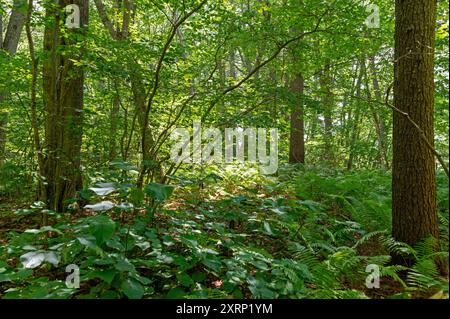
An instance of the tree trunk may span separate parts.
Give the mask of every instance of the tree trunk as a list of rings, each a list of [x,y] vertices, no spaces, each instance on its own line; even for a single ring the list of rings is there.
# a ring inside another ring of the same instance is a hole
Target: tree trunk
[[[333,162],[334,158],[333,145],[332,122],[333,104],[333,95],[331,89],[332,80],[330,72],[331,72],[329,63],[327,63],[324,69],[321,74],[320,79],[320,83],[322,94],[323,115],[324,119],[324,157],[325,161],[329,163]]]
[[[5,51],[12,56],[16,53],[18,47],[19,41],[26,19],[25,11],[20,9],[27,0],[14,0],[11,14],[9,20],[4,39],[2,38],[3,34],[3,16],[0,17],[1,24],[0,49]],[[8,119],[9,115],[7,111],[3,109],[2,105],[6,99],[8,93],[0,90],[0,167],[4,163],[6,152],[7,130]]]
[[[364,69],[364,85],[366,93],[368,107],[372,117],[375,128],[375,132],[377,137],[375,148],[376,147],[378,151],[378,167],[385,169],[387,169],[386,163],[387,159],[385,148],[383,132],[383,125],[381,116],[377,112],[373,105],[372,98],[372,93],[370,88],[369,77],[366,66]],[[374,88],[376,94],[376,98],[379,98],[377,92]],[[377,101],[381,102],[380,100]],[[370,59],[369,62],[370,65]]]
[[[436,1],[424,0],[396,0],[395,12],[396,16],[395,37],[395,69],[394,92],[395,106],[402,111],[408,113],[412,120],[416,122],[423,131],[430,144],[434,146],[434,130],[433,121],[434,99],[434,60],[436,13]],[[419,133],[406,118],[397,112],[393,113],[393,140],[392,209],[393,219],[392,232],[395,239],[413,246],[428,236],[439,238],[438,220],[436,206],[435,161],[434,155],[420,138]],[[406,260],[398,256],[393,256],[393,261],[398,263],[411,264],[413,260]],[[440,267],[443,272],[446,267]]]
[[[131,76],[131,87],[139,126],[142,133],[145,129],[145,140],[142,146],[142,163],[143,168],[140,173],[138,179],[138,186],[143,187],[144,175],[151,171],[153,179],[160,180],[163,174],[162,169],[151,150],[154,145],[153,133],[150,125],[145,125],[146,107],[147,109],[146,98],[146,91],[143,79],[142,71],[135,65],[134,61],[126,61],[127,70]],[[109,17],[103,4],[102,0],[93,0],[103,24],[113,39],[119,41],[128,39],[130,32],[129,31],[133,6],[132,1],[127,0],[123,2],[123,12],[122,25],[120,26],[118,21],[115,27]],[[115,7],[117,14],[122,8],[119,4]],[[128,146],[124,154],[128,154]]]
[[[50,209],[62,212],[67,199],[74,197],[82,185],[80,166],[80,156],[82,136],[83,92],[84,76],[82,67],[75,65],[74,61],[81,61],[82,51],[76,47],[81,47],[79,41],[88,22],[89,0],[63,0],[59,2],[54,1],[55,8],[46,6],[46,18],[49,22],[46,26],[44,34],[44,48],[45,58],[43,62],[43,95],[46,118],[45,123],[45,148],[47,152],[45,160],[46,196]],[[80,13],[80,28],[76,28],[63,30],[65,19],[64,15],[57,15],[54,9],[64,12],[65,7],[71,4],[79,5]]]
[[[118,95],[114,96],[111,110],[110,114],[110,118],[109,137],[108,158],[110,161],[114,160],[117,156],[117,146],[118,148],[117,141],[117,127],[119,119],[119,112],[120,100]]]
[[[389,170],[390,166],[388,155],[387,138],[386,124],[380,109],[380,112],[374,113],[377,120],[377,132],[379,139],[379,147],[382,167]],[[369,64],[372,77],[372,84],[375,96],[377,102],[382,103],[383,101],[382,95],[379,84],[376,69],[375,63],[375,59],[373,56],[369,58]],[[367,87],[370,84],[366,83]]]
[[[304,80],[302,75],[298,73],[293,80],[291,84],[291,91],[295,96],[295,103],[293,107],[291,112],[290,125],[290,136],[289,159],[289,163],[305,163],[305,153],[304,130],[304,115],[303,102],[304,84]]]
[[[349,114],[349,121],[351,124],[351,134],[349,148],[349,156],[347,162],[347,170],[352,170],[353,166],[355,154],[355,145],[358,139],[359,133],[361,109],[359,98],[361,97],[361,88],[363,76],[365,72],[365,60],[361,59],[359,63],[360,67],[359,68],[359,73],[358,78],[356,84],[356,90],[357,104],[355,112],[355,116],[354,119],[351,119],[351,114]]]

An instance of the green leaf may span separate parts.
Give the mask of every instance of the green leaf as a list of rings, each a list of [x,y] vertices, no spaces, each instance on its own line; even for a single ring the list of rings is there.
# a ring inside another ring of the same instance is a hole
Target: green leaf
[[[203,263],[203,264],[217,273],[220,272],[221,264],[221,260],[213,256],[209,256],[201,262]]]
[[[192,275],[192,279],[196,282],[201,282],[205,280],[206,279],[206,275],[202,272],[196,271],[198,272],[193,273]]]
[[[127,162],[125,162],[121,160],[115,160],[111,162],[110,165],[118,169],[124,170],[127,171],[138,171],[138,168],[135,166]]]
[[[109,194],[113,192],[117,189],[114,183],[99,183],[95,185],[97,187],[90,187],[89,190],[93,191],[96,195],[103,196],[109,195]]]
[[[99,212],[104,211],[106,211],[111,209],[116,205],[110,201],[103,201],[98,203],[90,205],[85,205],[84,208],[86,209],[90,209],[96,212],[99,211]]]
[[[121,285],[121,288],[125,295],[130,299],[141,299],[144,294],[144,289],[143,287],[138,281],[131,278],[127,278],[129,279],[124,280]]]
[[[86,235],[88,234],[77,237],[77,240],[83,245],[93,249],[97,249],[98,247],[96,244],[96,238],[92,235]]]
[[[101,215],[96,216],[89,218],[89,233],[93,235],[96,239],[98,245],[101,245],[110,239],[114,235],[115,231],[115,223],[109,217]]]
[[[135,267],[126,259],[119,259],[117,263],[115,264],[115,268],[120,271],[123,272],[127,271],[129,272],[133,272],[135,271]]]
[[[178,275],[178,280],[183,286],[188,287],[192,286],[194,283],[193,279],[187,274],[185,273],[181,273],[183,274]]]
[[[30,252],[20,256],[20,259],[24,267],[32,269],[37,267],[41,265],[44,261],[45,257],[44,253],[40,252]]]
[[[263,224],[264,226],[265,233],[270,234],[268,235],[273,235],[273,232],[272,231],[269,223],[265,221]]]
[[[151,183],[147,185],[146,185],[144,189],[144,192],[150,196],[152,198],[160,202],[162,202],[166,200],[170,197],[173,192],[174,188],[174,186],[170,185],[155,183]]]
[[[108,283],[110,285],[114,278],[117,273],[115,270],[111,269],[99,270],[101,269],[97,269],[92,271],[87,275],[87,278],[99,278]]]
[[[144,199],[144,194],[142,190],[137,188],[131,188],[130,191],[130,199],[132,203],[136,206],[137,206],[141,205]]]
[[[63,234],[62,233],[61,231],[50,226],[45,226],[38,229],[28,229],[24,231],[25,233],[38,234],[46,232],[54,232],[59,234]]]
[[[172,299],[179,299],[185,296],[186,292],[182,289],[177,287],[170,290],[167,295],[167,298]]]

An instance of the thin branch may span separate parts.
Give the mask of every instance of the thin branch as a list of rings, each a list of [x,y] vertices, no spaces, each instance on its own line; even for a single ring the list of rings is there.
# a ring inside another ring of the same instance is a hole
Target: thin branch
[[[229,87],[220,93],[210,104],[208,108],[201,118],[202,123],[203,122],[217,103],[227,94],[232,91],[238,88],[248,80],[263,67],[275,59],[283,49],[287,47],[288,45],[301,39],[308,35],[312,34],[319,31],[319,27],[324,15],[322,15],[319,19],[314,29],[310,31],[304,32],[299,35],[295,37],[290,39],[282,44],[278,46],[277,50],[267,59],[258,65],[242,79],[235,84]]]
[[[179,27],[190,17],[196,12],[200,10],[207,1],[208,0],[203,0],[194,8],[189,12],[179,19],[173,26],[164,45],[156,66],[155,77],[154,75],[153,85],[150,91],[144,117],[144,122],[142,128],[142,140],[141,138],[142,156],[146,152],[145,148],[146,142],[146,133],[149,119],[149,113],[151,109],[153,101],[159,87],[160,81],[160,75],[163,64],[164,59],[170,47]],[[142,169],[140,175],[138,184],[141,184],[145,171],[146,170]]]
[[[410,124],[416,129],[420,137],[423,141],[428,149],[435,155],[444,171],[449,178],[449,170],[442,156],[440,155],[429,141],[424,132],[416,122],[411,118],[409,114],[399,109],[393,105],[388,102],[391,85],[388,89],[385,101],[384,103],[379,101],[373,100],[368,101],[367,99],[356,97],[358,96],[350,96],[353,98],[363,100],[369,103],[371,102],[374,103],[386,106],[390,108],[395,112],[405,117]]]
[[[112,38],[116,39],[117,37],[117,31],[114,27],[106,12],[106,10],[102,0],[94,0],[95,6],[96,6],[101,20],[103,24],[108,30]]]

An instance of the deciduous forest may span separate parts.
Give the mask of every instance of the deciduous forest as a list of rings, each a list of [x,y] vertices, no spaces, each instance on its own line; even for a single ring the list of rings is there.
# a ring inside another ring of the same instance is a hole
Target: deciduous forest
[[[449,183],[449,120],[448,1],[417,0],[0,0],[0,299],[335,299],[448,299]]]

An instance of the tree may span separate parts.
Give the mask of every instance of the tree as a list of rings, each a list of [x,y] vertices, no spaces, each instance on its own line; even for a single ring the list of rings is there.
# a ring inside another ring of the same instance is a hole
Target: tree
[[[334,161],[333,140],[333,93],[331,88],[333,80],[331,73],[331,68],[328,60],[325,66],[320,75],[320,79],[319,79],[321,90],[323,108],[324,128],[324,159],[327,163],[331,163]]]
[[[291,83],[291,91],[295,96],[295,101],[291,112],[290,125],[290,133],[289,156],[289,163],[305,163],[305,152],[304,129],[304,121],[303,96],[304,90],[304,81],[303,77],[301,73],[297,73]]]
[[[434,63],[436,8],[436,1],[424,0],[414,0],[408,1],[396,0],[395,57],[394,99],[396,108],[408,114],[413,121],[421,128],[430,144],[434,145],[433,113],[434,109]],[[436,208],[435,159],[434,154],[421,139],[419,131],[399,112],[394,112],[393,119],[393,142],[392,211],[393,219],[392,230],[394,239],[413,245],[429,236],[439,239],[438,221]],[[395,261],[409,264],[410,260],[403,260],[398,256],[394,256]]]
[[[26,0],[14,0],[13,6],[6,31],[5,37],[3,40],[3,16],[0,8],[0,53],[3,51],[10,55],[14,55],[16,53],[22,31],[25,24],[26,17],[25,10]],[[8,122],[8,112],[0,108],[0,166],[3,162],[5,157],[7,132],[6,129]],[[0,91],[0,107],[1,107],[6,97],[6,92]]]
[[[82,136],[83,94],[84,74],[81,66],[82,50],[80,46],[83,32],[88,22],[89,0],[64,0],[56,3],[52,1],[46,5],[46,24],[44,36],[43,87],[43,93],[45,112],[45,140],[44,144],[45,152],[44,166],[46,191],[43,200],[48,202],[50,209],[60,211],[64,209],[64,204],[67,199],[75,196],[77,190],[81,188],[82,182],[80,168],[80,156]],[[64,26],[65,18],[63,14],[67,5],[78,5],[80,14],[79,28],[68,28]]]

